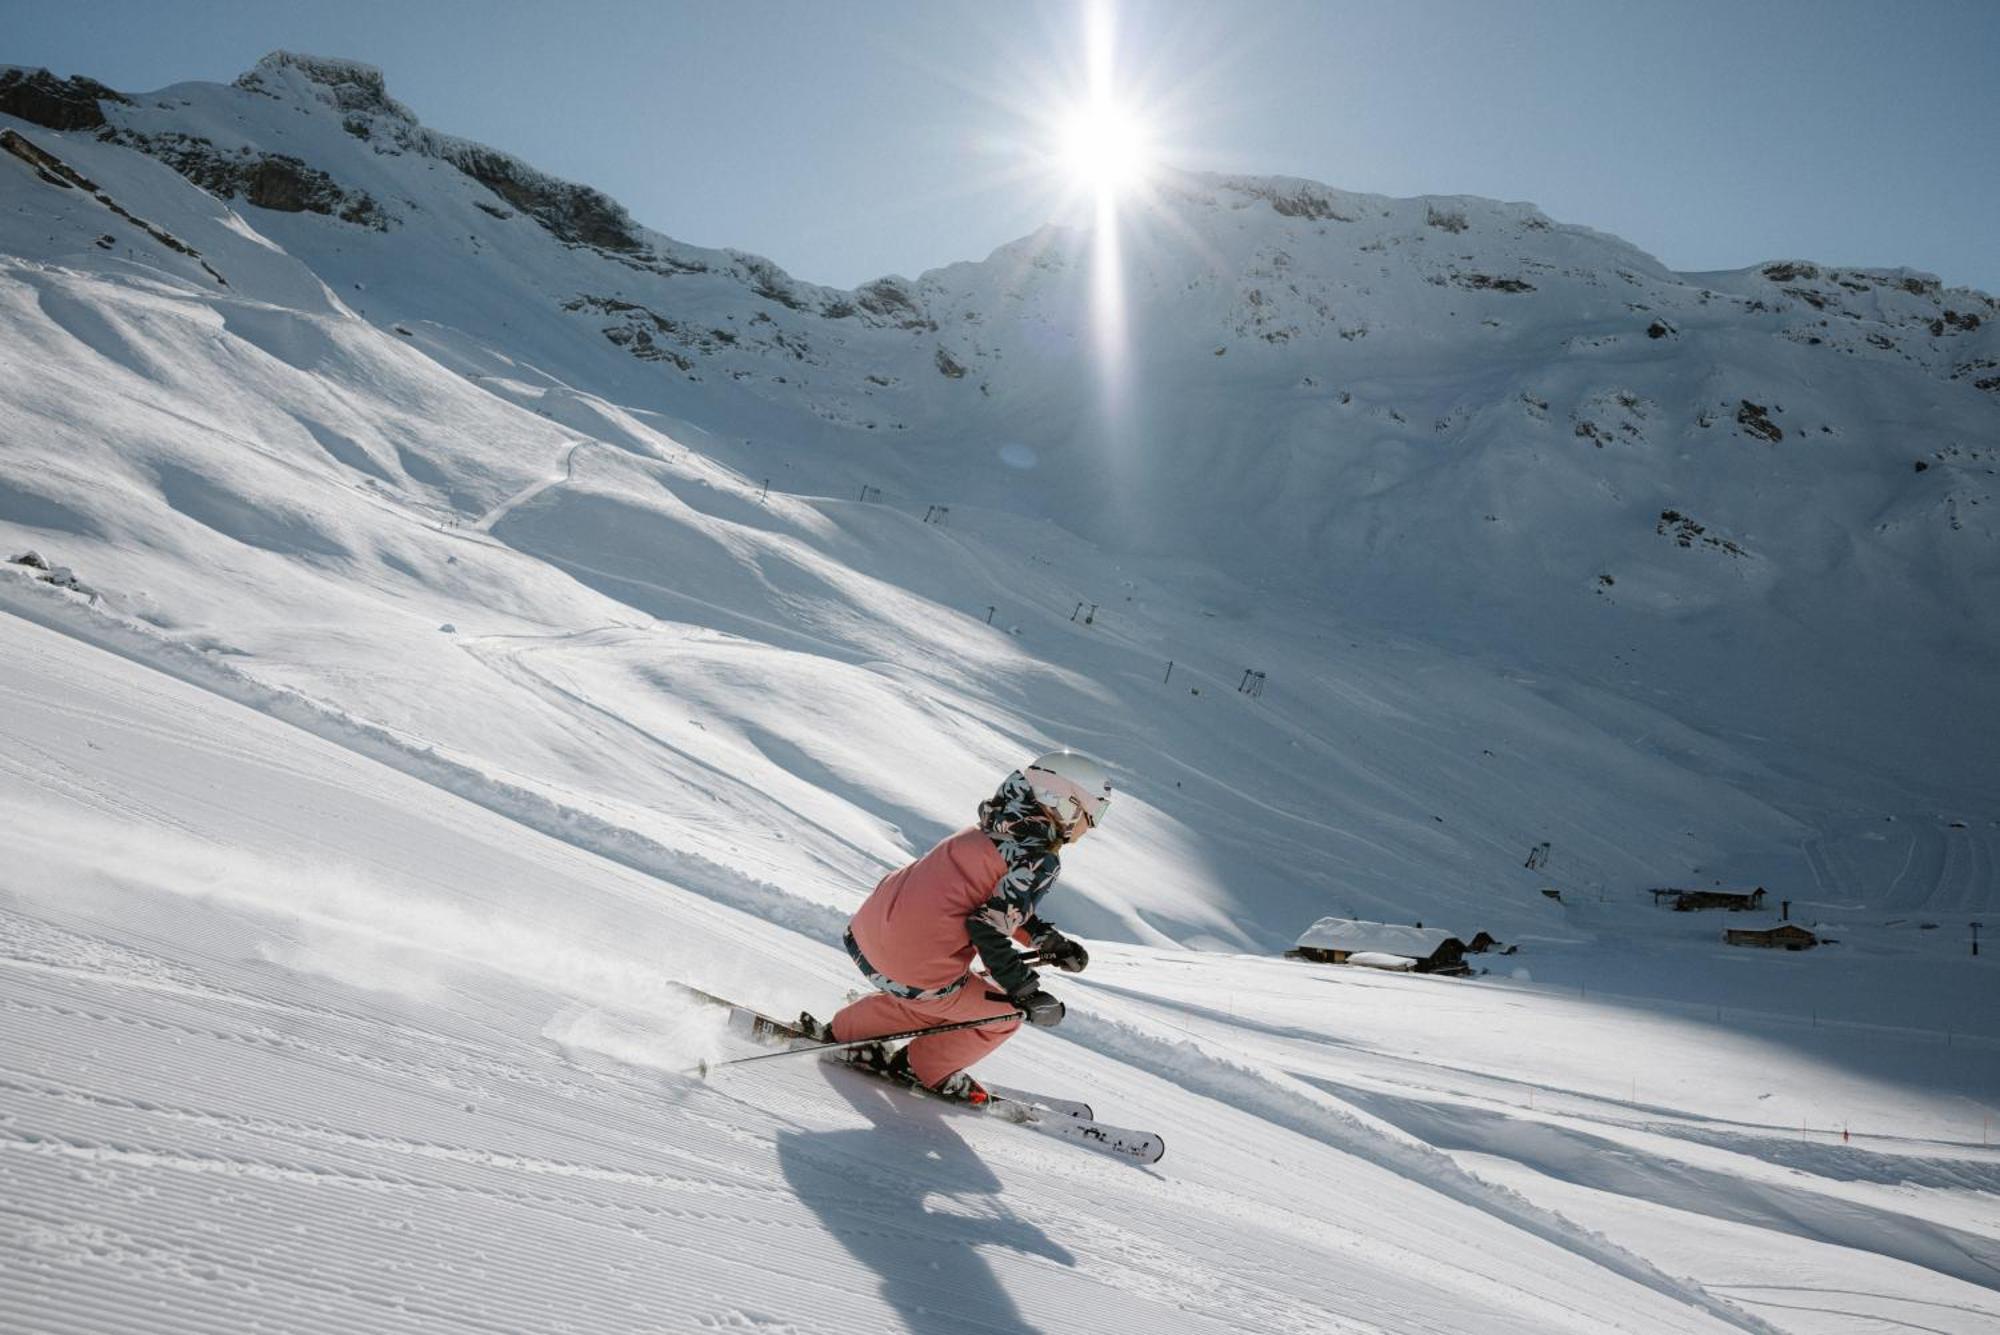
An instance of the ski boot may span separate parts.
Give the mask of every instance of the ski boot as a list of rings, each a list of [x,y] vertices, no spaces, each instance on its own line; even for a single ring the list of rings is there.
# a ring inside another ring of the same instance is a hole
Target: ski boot
[[[925,1086],[910,1068],[907,1046],[896,1051],[883,1069],[883,1074],[890,1079],[930,1092],[944,1098],[977,1106],[983,1105],[991,1099],[988,1091],[963,1070],[951,1074],[936,1086]]]
[[[991,1094],[963,1069],[951,1074],[938,1085],[932,1088],[932,1092],[942,1097],[981,1107],[990,1101]]]
[[[847,1048],[829,1050],[824,1059],[858,1066],[881,1073],[886,1071],[891,1059],[890,1051],[882,1043],[870,1042]],[[830,1024],[820,1021],[809,1012],[802,1012],[793,1026],[802,1035],[791,1044],[794,1050],[830,1045],[838,1042]]]
[[[819,1020],[809,1012],[802,1011],[792,1026],[800,1035],[786,1044],[791,1051],[807,1050],[832,1044],[837,1041],[829,1024]],[[848,1054],[845,1050],[829,1051],[828,1059],[847,1060]]]
[[[888,1075],[896,1059],[902,1055],[900,1049],[893,1052],[884,1044],[877,1041],[858,1045],[839,1054],[839,1060],[879,1075]]]

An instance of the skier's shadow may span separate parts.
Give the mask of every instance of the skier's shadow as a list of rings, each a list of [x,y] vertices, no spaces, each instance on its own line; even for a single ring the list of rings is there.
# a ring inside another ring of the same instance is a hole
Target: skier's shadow
[[[776,1143],[780,1169],[799,1200],[816,1214],[830,1234],[858,1260],[882,1275],[881,1293],[913,1335],[962,1335],[967,1326],[1006,1331],[1034,1331],[977,1248],[997,1245],[1074,1266],[1074,1256],[1035,1225],[1016,1216],[1000,1197],[1001,1182],[949,1124],[948,1110],[858,1073],[828,1070],[829,1084],[872,1123],[869,1128],[827,1132],[780,1132]],[[935,1196],[944,1209],[926,1205]]]

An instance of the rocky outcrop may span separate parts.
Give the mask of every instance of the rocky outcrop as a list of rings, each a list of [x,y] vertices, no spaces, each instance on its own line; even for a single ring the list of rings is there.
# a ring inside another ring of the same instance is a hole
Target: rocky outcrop
[[[220,285],[227,286],[227,281],[201,256],[200,252],[166,230],[131,213],[94,182],[51,153],[10,129],[0,132],[0,149],[26,163],[43,182],[57,188],[80,190],[117,217],[121,218],[173,252],[192,258]],[[103,247],[105,238],[100,237],[96,243]]]
[[[1751,436],[1774,443],[1783,440],[1784,431],[1769,418],[1767,408],[1746,399],[1740,401],[1736,416],[1737,423]]]
[[[1534,285],[1518,277],[1498,277],[1482,273],[1453,273],[1450,280],[1458,286],[1469,290],[1492,291],[1517,294],[1536,291]]]
[[[47,69],[0,69],[0,112],[46,128],[58,130],[94,129],[107,124],[100,102],[129,103],[129,99],[109,87],[80,75],[60,80]]]
[[[1700,545],[1740,557],[1746,555],[1741,546],[1733,540],[1710,534],[1706,526],[1677,510],[1669,509],[1661,511],[1655,530],[1657,535],[1670,538],[1679,548],[1690,549]]]
[[[870,323],[892,325],[902,329],[935,331],[938,325],[926,313],[922,303],[907,281],[893,277],[876,280],[855,290],[853,301],[871,318]]]
[[[469,141],[441,141],[438,156],[490,190],[563,241],[618,253],[640,252],[646,249],[638,228],[622,205],[595,189],[560,180],[537,171],[511,156]]]
[[[389,96],[382,72],[376,67],[349,60],[320,57],[280,50],[264,56],[256,67],[236,79],[234,87],[269,96],[282,95],[275,85],[286,70],[295,71],[322,91],[329,102],[344,112],[388,115],[414,124],[416,118],[405,106]]]
[[[768,259],[742,252],[730,251],[731,255],[744,277],[745,281],[757,295],[795,310],[807,310],[810,304],[802,295],[792,279]]]
[[[1816,280],[1820,277],[1820,271],[1817,266],[1807,262],[1793,261],[1782,261],[1765,266],[1762,271],[1763,276],[1774,283],[1785,284]]]
[[[256,207],[283,212],[310,212],[386,232],[395,220],[366,192],[348,189],[325,173],[290,155],[246,152],[228,153],[206,139],[180,134],[149,135],[119,129],[104,136],[154,156],[208,192],[223,198],[239,198]]]
[[[1471,225],[1464,211],[1456,208],[1441,208],[1435,205],[1427,205],[1426,214],[1426,225],[1453,234],[1464,233]]]
[[[1266,202],[1281,216],[1313,221],[1354,222],[1353,211],[1343,211],[1333,190],[1309,182],[1272,178],[1233,177],[1224,182],[1229,188]]]
[[[38,552],[31,549],[9,558],[8,563],[36,572],[33,578],[87,596],[95,603],[97,593],[80,581],[69,567],[52,564]]]
[[[684,348],[694,346],[695,340],[685,326],[640,304],[613,297],[586,294],[562,303],[562,309],[571,312],[590,311],[613,317],[612,322],[601,326],[600,331],[607,340],[643,361],[664,361],[684,372],[692,372],[695,364],[690,357],[669,343]]]
[[[637,226],[622,206],[599,190],[554,178],[505,153],[477,143],[428,131],[388,91],[380,69],[357,62],[276,50],[234,83],[238,89],[280,98],[302,78],[319,99],[335,108],[347,133],[391,151],[416,152],[443,161],[490,190],[498,198],[566,243],[595,248],[657,272],[686,271],[688,267],[650,253]],[[311,201],[325,196],[281,164],[265,186],[276,198],[301,200],[303,207],[324,212]],[[506,210],[487,209],[504,219]]]

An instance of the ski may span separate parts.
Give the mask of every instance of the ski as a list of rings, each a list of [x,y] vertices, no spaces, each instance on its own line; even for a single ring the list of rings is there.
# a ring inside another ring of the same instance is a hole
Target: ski
[[[1069,1141],[1094,1151],[1108,1154],[1140,1164],[1150,1165],[1159,1162],[1164,1154],[1164,1139],[1156,1133],[1112,1126],[1083,1118],[1057,1116],[1052,1118],[1035,1117],[1023,1123],[1036,1131]]]
[[[1011,1087],[982,1082],[992,1096],[1031,1105],[1065,1116],[1087,1121],[1095,1120],[1095,1115],[1091,1105],[1080,1101],[1040,1094]]]
[[[1089,1104],[1005,1086],[986,1085],[989,1101],[978,1105],[940,1095],[920,1085],[896,1079],[877,1067],[853,1060],[841,1049],[828,1049],[825,1058],[925,1097],[982,1112],[1090,1149],[1145,1164],[1157,1163],[1164,1154],[1164,1141],[1157,1134],[1098,1123]],[[728,1010],[730,1031],[754,1042],[770,1046],[812,1042],[795,1024],[782,1021],[685,984],[676,984],[700,1000]]]
[[[1164,1154],[1164,1141],[1158,1134],[1102,1124],[1087,1116],[1089,1105],[992,1085],[985,1085],[989,1098],[980,1105],[939,1094],[913,1081],[899,1078],[870,1063],[842,1059],[839,1063],[923,1097],[978,1111],[1090,1149],[1143,1164],[1157,1163]]]

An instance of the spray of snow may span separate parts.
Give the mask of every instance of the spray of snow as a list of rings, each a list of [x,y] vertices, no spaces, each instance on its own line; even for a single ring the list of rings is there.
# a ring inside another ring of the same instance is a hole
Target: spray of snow
[[[139,843],[129,841],[127,827],[103,815],[0,796],[0,825],[12,831],[6,881],[19,895],[171,896],[232,913],[252,915],[268,927],[257,953],[270,964],[372,990],[431,1000],[467,968],[497,973],[543,992],[650,1022],[682,1015],[692,1005],[688,990],[674,981],[697,970],[667,942],[649,939],[644,957],[622,952],[615,943],[589,944],[588,928],[544,916],[532,925],[426,897],[422,887],[394,884],[353,865],[309,859],[283,861],[161,830]],[[579,1026],[572,1019],[554,1026],[579,1046],[590,1046],[576,1035],[610,1030]]]
[[[572,1060],[587,1065],[592,1057],[607,1058],[619,1064],[680,1074],[720,1058],[730,1046],[726,1012],[718,1007],[689,1007],[652,1023],[594,1008],[573,1006],[559,1013],[540,1031]]]

